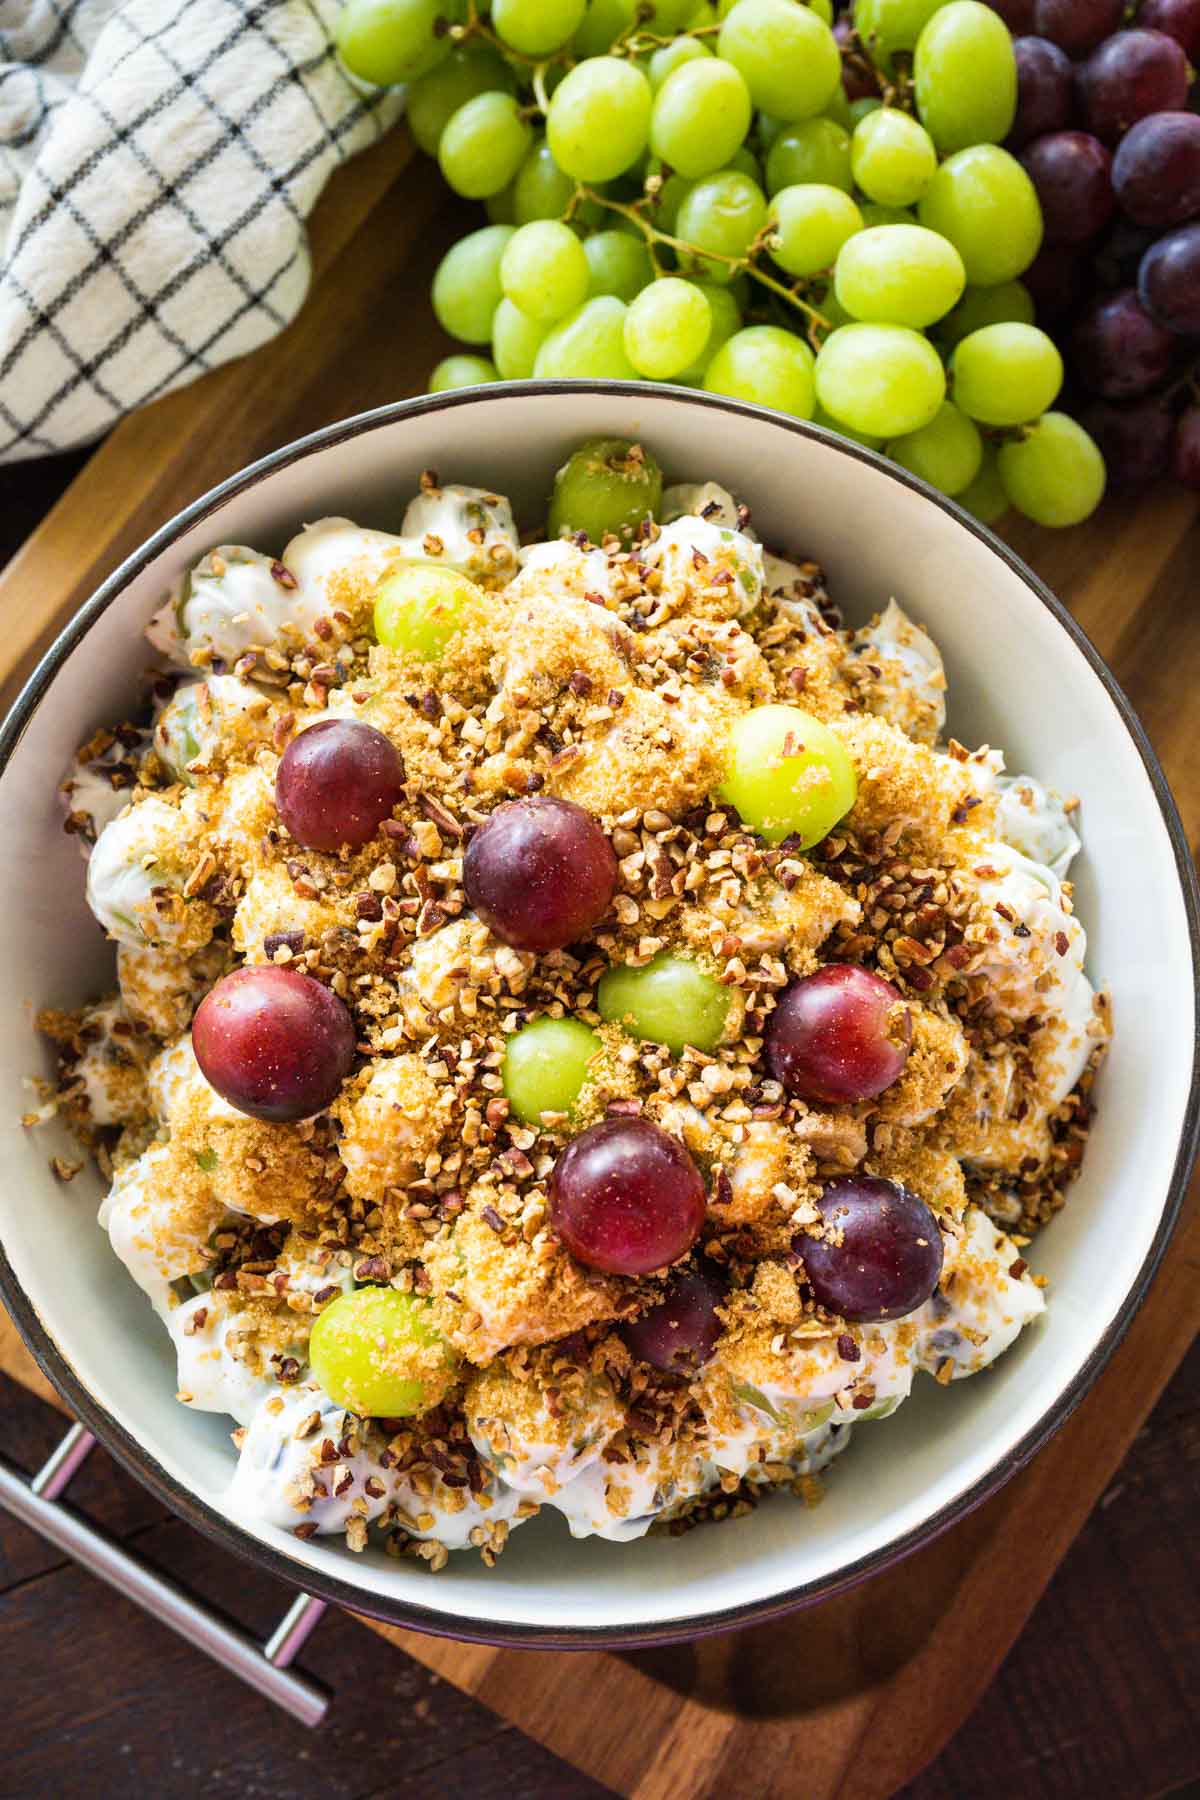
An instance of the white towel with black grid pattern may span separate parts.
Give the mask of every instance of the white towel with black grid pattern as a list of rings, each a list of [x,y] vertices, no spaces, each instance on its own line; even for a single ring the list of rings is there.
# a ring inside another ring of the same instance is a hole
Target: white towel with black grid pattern
[[[0,0],[0,462],[32,457],[88,443],[136,407],[261,344],[291,322],[311,280],[304,219],[337,163],[377,140],[399,113],[395,94],[357,92],[337,63],[329,35],[337,0]]]

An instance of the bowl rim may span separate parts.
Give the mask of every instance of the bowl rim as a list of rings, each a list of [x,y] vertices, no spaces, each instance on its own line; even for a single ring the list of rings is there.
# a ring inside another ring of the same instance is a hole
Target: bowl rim
[[[899,465],[818,425],[754,404],[672,384],[590,380],[502,382],[390,402],[319,428],[249,463],[184,507],[127,556],[68,621],[25,681],[0,727],[0,779],[52,682],[99,618],[134,578],[186,531],[230,500],[290,464],[376,429],[458,407],[553,394],[623,396],[653,406],[658,395],[717,414],[731,413],[822,444],[826,450],[869,465],[919,495],[968,530],[1022,582],[1050,613],[1101,681],[1142,761],[1171,844],[1184,905],[1192,964],[1194,1002],[1192,1068],[1177,1154],[1154,1238],[1128,1290],[1124,1306],[1077,1373],[1020,1441],[965,1490],[908,1532],[834,1572],[757,1601],[640,1627],[556,1627],[455,1619],[414,1602],[391,1602],[371,1590],[296,1561],[258,1539],[179,1481],[100,1403],[54,1341],[0,1245],[0,1296],[42,1372],[107,1450],[164,1504],[210,1538],[282,1581],[369,1617],[434,1636],[487,1645],[549,1649],[622,1649],[676,1643],[765,1622],[839,1594],[930,1542],[983,1502],[1026,1465],[1075,1410],[1119,1345],[1143,1300],[1178,1220],[1200,1141],[1200,887],[1184,825],[1160,763],[1136,714],[1106,662],[1062,603],[1014,551],[966,510]]]

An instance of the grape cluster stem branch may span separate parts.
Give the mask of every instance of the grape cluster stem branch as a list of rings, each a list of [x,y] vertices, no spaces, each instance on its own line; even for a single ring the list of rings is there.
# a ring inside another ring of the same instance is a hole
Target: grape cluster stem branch
[[[636,225],[645,239],[650,256],[657,273],[664,273],[654,250],[659,243],[698,260],[718,263],[729,269],[733,275],[743,273],[772,291],[804,315],[810,332],[815,328],[825,331],[830,329],[829,321],[792,286],[785,284],[758,266],[754,260],[755,253],[763,246],[761,240],[755,240],[748,253],[742,256],[707,250],[662,230],[646,219],[641,209],[642,202],[625,202],[614,199],[585,184],[579,184],[564,214],[564,221],[568,223],[581,201],[589,200],[628,219]]]

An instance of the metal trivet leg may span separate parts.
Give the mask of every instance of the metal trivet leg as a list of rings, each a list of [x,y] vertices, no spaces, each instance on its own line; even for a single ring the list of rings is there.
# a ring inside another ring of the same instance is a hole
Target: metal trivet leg
[[[89,1571],[140,1605],[143,1609],[310,1728],[322,1723],[330,1698],[319,1685],[289,1668],[326,1608],[326,1601],[300,1592],[264,1644],[226,1621],[59,1500],[97,1441],[83,1425],[75,1423],[31,1479],[0,1460],[0,1505]]]

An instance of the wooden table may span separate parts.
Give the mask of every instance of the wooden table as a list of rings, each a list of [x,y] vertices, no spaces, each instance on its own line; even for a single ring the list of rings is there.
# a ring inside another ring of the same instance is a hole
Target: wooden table
[[[602,1791],[496,1721],[499,1712],[634,1800],[778,1794],[805,1800],[882,1800],[912,1778],[910,1797],[1148,1799],[1200,1774],[1195,1700],[1197,1551],[1195,1525],[1200,1371],[1195,1357],[1136,1436],[1195,1328],[1200,1232],[1194,1203],[1146,1306],[1097,1390],[1031,1468],[954,1531],[866,1587],[782,1625],[631,1658],[494,1653],[389,1632],[425,1669],[347,1619],[324,1622],[303,1660],[339,1690],[326,1738],[313,1743],[0,1517],[0,1664],[7,1676],[0,1793],[242,1795],[259,1783],[288,1795],[463,1794],[574,1797]],[[27,664],[49,627],[177,506],[255,455],[322,422],[417,389],[444,347],[427,311],[428,276],[441,247],[466,221],[399,133],[339,176],[314,223],[316,286],[299,323],[272,346],[125,422],[93,458],[0,472],[0,549],[16,553],[0,588],[9,658]],[[1134,507],[1110,505],[1091,524],[1058,538],[1019,525],[1011,538],[1067,600],[1131,692],[1176,786],[1193,841],[1200,826],[1200,751],[1187,701],[1200,683],[1200,617],[1192,596],[1200,542],[1192,497],[1166,491]],[[85,1474],[77,1500],[254,1625],[279,1606],[271,1586],[189,1533],[102,1458]],[[45,1404],[7,1383],[0,1394],[7,1453],[31,1467],[52,1441],[55,1420]],[[31,538],[40,513],[76,469],[74,486]],[[1017,1648],[989,1690],[997,1663],[1018,1636]]]

